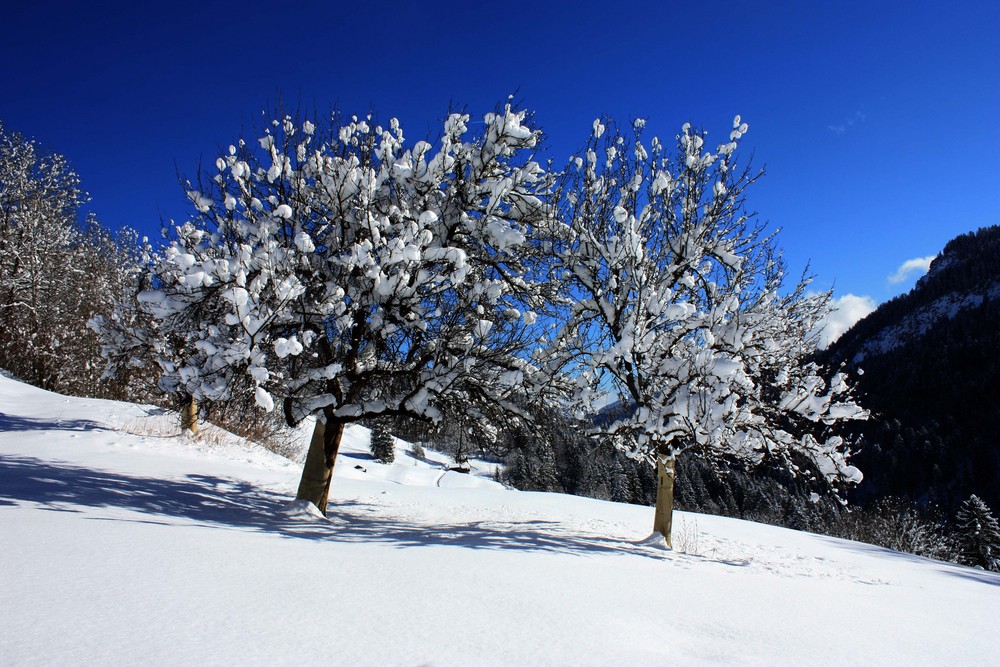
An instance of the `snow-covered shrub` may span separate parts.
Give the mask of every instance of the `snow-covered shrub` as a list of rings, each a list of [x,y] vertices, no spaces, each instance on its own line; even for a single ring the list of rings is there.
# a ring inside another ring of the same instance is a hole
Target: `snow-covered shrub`
[[[255,398],[255,385],[244,376],[234,378],[230,396],[225,400],[203,402],[201,416],[205,420],[258,444],[273,452],[291,460],[300,461],[303,447],[297,429],[289,428],[281,414],[275,411],[266,412],[258,408]]]
[[[426,460],[426,453],[421,443],[417,442],[413,442],[410,448],[410,452],[411,456],[416,459],[421,461]]]
[[[921,509],[914,503],[887,496],[866,506],[845,509],[838,520],[829,527],[829,533],[837,536],[880,546],[899,551],[942,560],[953,560],[953,546],[941,521],[935,519],[932,513]]]
[[[697,518],[685,519],[681,521],[675,540],[675,550],[681,553],[693,556],[703,556],[700,545],[700,534]]]

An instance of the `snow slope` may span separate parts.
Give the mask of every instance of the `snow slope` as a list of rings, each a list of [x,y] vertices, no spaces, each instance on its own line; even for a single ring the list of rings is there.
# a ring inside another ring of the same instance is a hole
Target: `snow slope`
[[[445,473],[437,464],[416,461],[399,447],[396,464],[385,466],[369,460],[365,430],[353,429],[338,462],[329,520],[288,509],[300,467],[230,436],[217,435],[198,441],[171,435],[173,415],[145,406],[61,397],[0,377],[0,665],[101,664],[375,664],[595,664],[994,664],[999,650],[1000,576],[856,543],[718,517],[680,513],[675,520],[678,551],[668,552],[643,542],[652,520],[652,509],[559,495],[507,491],[484,476]]]
[[[951,292],[913,310],[900,318],[898,322],[890,325],[878,331],[862,343],[859,350],[852,359],[852,364],[861,364],[866,357],[882,355],[924,335],[940,322],[945,319],[953,320],[965,311],[981,307],[985,302],[996,301],[1000,296],[1000,281],[973,292]]]

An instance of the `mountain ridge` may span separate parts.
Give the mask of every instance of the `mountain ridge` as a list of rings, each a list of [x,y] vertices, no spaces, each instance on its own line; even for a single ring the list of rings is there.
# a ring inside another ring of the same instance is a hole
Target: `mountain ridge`
[[[1000,337],[1000,225],[964,234],[948,242],[912,290],[885,303],[855,325],[821,354],[822,362],[844,366],[856,376],[860,400],[873,414],[873,419],[852,429],[861,446],[854,460],[865,473],[865,480],[855,492],[855,500],[863,503],[879,497],[896,496],[951,509],[974,492],[995,507],[1000,505],[1000,418]]]

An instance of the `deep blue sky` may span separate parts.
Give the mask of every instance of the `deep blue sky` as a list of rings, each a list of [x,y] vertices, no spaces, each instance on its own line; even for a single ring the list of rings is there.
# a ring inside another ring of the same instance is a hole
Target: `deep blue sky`
[[[648,132],[672,137],[685,120],[705,127],[720,141],[738,112],[751,126],[744,143],[768,174],[750,193],[749,204],[783,232],[780,240],[795,271],[811,261],[818,285],[882,301],[910,287],[918,274],[896,285],[886,279],[906,260],[933,255],[953,236],[1000,220],[1000,2],[656,2],[619,5],[586,0],[572,3],[295,3],[7,3],[0,29],[0,118],[8,130],[17,130],[68,156],[94,199],[91,206],[108,226],[130,225],[152,235],[159,231],[160,217],[182,219],[188,211],[175,171],[194,177],[201,159],[211,165],[219,148],[240,137],[277,99],[326,112],[336,103],[344,112],[399,117],[411,141],[425,136],[454,102],[479,116],[514,91],[548,134],[548,145],[559,163],[582,144],[596,115],[648,118]]]

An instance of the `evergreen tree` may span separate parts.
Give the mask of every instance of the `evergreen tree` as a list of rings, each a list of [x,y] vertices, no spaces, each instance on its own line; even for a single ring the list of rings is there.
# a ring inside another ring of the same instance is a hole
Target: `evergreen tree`
[[[377,424],[371,431],[371,438],[370,445],[373,458],[377,461],[383,463],[393,463],[395,455],[394,438],[385,426],[381,424]]]
[[[507,460],[504,474],[502,476],[505,482],[516,489],[523,490],[529,490],[532,474],[527,458],[522,450],[518,449],[512,452]]]
[[[601,500],[610,500],[609,484],[612,474],[609,464],[603,459],[599,459],[589,468],[589,475],[585,487],[585,491],[584,495]]]
[[[563,449],[564,457],[558,469],[560,483],[567,493],[581,495],[584,488],[590,465],[590,458],[586,456],[584,448],[577,443],[570,442]]]
[[[627,487],[629,496],[627,502],[634,504],[644,504],[644,494],[641,481],[637,471],[637,466],[635,462],[629,461],[625,472],[626,472]]]
[[[785,525],[790,528],[800,531],[811,531],[812,525],[808,510],[800,498],[792,496],[788,498],[786,510]]]
[[[557,492],[562,491],[558,478],[555,454],[551,445],[544,442],[537,443],[537,451],[539,462],[537,470],[537,486],[539,490],[546,491]]]
[[[957,514],[959,557],[962,562],[968,565],[981,567],[991,571],[1000,571],[1000,527],[988,506],[974,494],[962,504]]]
[[[616,457],[611,470],[610,485],[610,500],[614,502],[629,502],[630,498],[628,479],[623,468],[620,460]]]

